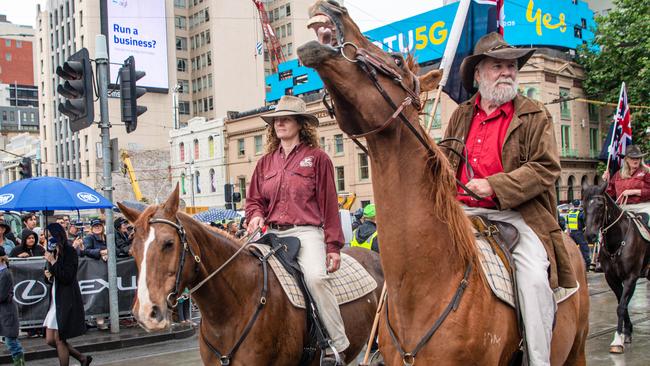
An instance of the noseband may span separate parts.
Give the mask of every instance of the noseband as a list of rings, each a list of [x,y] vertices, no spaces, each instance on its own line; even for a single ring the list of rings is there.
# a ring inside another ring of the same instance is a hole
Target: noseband
[[[173,308],[177,307],[179,299],[186,299],[186,295],[178,296],[181,279],[185,263],[186,256],[189,251],[197,265],[201,262],[200,257],[194,253],[191,247],[188,243],[185,230],[180,222],[181,221],[174,222],[169,220],[158,218],[153,218],[148,221],[150,224],[157,223],[161,223],[169,225],[175,228],[182,245],[181,253],[175,280],[174,290],[167,295],[166,300],[169,307]],[[198,271],[198,267],[194,271]]]

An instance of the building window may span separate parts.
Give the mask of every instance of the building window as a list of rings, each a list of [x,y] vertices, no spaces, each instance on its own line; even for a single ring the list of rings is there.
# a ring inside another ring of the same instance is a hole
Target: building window
[[[518,92],[521,95],[536,100],[541,101],[540,96],[540,91],[538,85],[520,85]]]
[[[10,52],[6,52],[5,55],[5,57],[6,61],[10,61],[12,60],[12,56]]]
[[[212,61],[211,52],[210,50],[206,55],[207,59],[207,64],[208,66],[212,65]]]
[[[186,178],[185,173],[182,173],[181,176],[181,194],[186,194],[185,182]]]
[[[208,102],[209,110],[213,110],[214,109],[214,105],[213,98],[212,96],[208,98]]]
[[[599,107],[595,104],[591,104],[591,102],[588,106],[589,121],[592,122],[596,122],[596,124],[599,120]]]
[[[11,47],[11,39],[5,39],[5,46],[7,47]]]
[[[560,88],[560,90],[559,95],[561,100],[560,104],[561,118],[563,119],[570,120],[571,118],[571,113],[569,100],[568,100],[570,92],[570,89],[566,88]]]
[[[322,135],[319,139],[319,144],[321,149],[325,150],[325,137],[322,137]]]
[[[292,32],[292,23],[288,23],[286,26],[287,32],[287,36],[291,36]],[[288,3],[287,5],[287,9],[289,7]]]
[[[572,156],[573,155],[571,149],[571,140],[570,136],[571,132],[571,127],[567,125],[562,125],[561,128],[561,156],[566,157]]]
[[[174,0],[174,6],[177,8],[186,8],[186,0]]]
[[[195,139],[193,143],[194,147],[194,160],[199,160],[199,143],[198,139]]]
[[[181,162],[184,162],[185,160],[185,147],[183,142],[182,141],[179,145],[179,158]]]
[[[263,142],[262,135],[257,135],[255,136],[254,137],[254,149],[255,155],[259,155],[262,154],[263,148]]]
[[[195,182],[196,186],[196,191],[197,193],[201,193],[200,184],[200,172],[198,171],[196,171],[194,175]]]
[[[237,140],[238,148],[238,155],[239,157],[243,157],[245,154],[245,141],[243,138]]]
[[[190,113],[190,106],[189,101],[180,101],[179,104],[179,114],[182,115],[189,115]]]
[[[290,55],[288,56],[292,55],[292,43],[288,43],[287,46],[287,55]]]
[[[590,128],[590,157],[592,158],[596,158],[598,157],[600,153],[599,148],[600,150],[600,142],[598,138],[598,128]]]
[[[176,50],[187,50],[187,38],[185,37],[176,37]]]
[[[178,79],[178,85],[180,85],[180,92],[183,94],[189,94],[190,90],[189,83],[189,81],[187,80]]]
[[[346,189],[345,188],[344,167],[340,166],[339,166],[335,168],[336,172],[336,177],[337,191],[343,191]]]
[[[178,29],[186,29],[187,27],[187,18],[184,16],[176,16],[175,19],[175,27]]]
[[[89,160],[87,160],[85,161],[86,171],[86,177],[89,177],[90,175],[90,167]],[[47,173],[46,174],[47,176]]]
[[[361,154],[358,154],[359,160],[359,176],[361,180],[365,180],[369,178],[369,169],[368,158],[367,154],[363,153],[359,153]]]
[[[184,72],[188,71],[187,70],[187,59],[181,58],[177,58],[177,71]]]
[[[16,48],[22,48],[22,41],[18,40],[16,40]]]
[[[214,193],[216,190],[215,173],[214,169],[210,169],[209,172],[210,188],[210,192]]]
[[[338,134],[334,136],[335,140],[335,152],[336,154],[340,154],[344,152],[343,137],[343,135],[342,134]]]
[[[286,4],[286,7],[285,12],[286,16],[290,16],[291,14],[290,4]],[[289,24],[291,24],[290,22]]]
[[[238,179],[239,189],[241,197],[241,199],[245,199],[246,197],[246,178],[244,177],[239,177]]]

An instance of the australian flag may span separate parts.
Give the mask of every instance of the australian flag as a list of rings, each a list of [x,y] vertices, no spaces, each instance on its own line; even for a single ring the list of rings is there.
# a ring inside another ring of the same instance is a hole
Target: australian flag
[[[449,74],[449,78],[442,90],[453,100],[459,104],[469,99],[472,94],[464,89],[461,82],[460,73],[460,65],[464,58],[472,54],[475,45],[481,37],[491,32],[497,31],[503,35],[503,21],[504,15],[503,4],[503,0],[473,0],[470,5],[461,36]]]
[[[627,147],[632,144],[632,134],[630,112],[625,84],[623,81],[621,88],[617,110],[600,154],[599,160],[607,162],[609,158],[609,171],[611,176],[618,171],[622,163],[622,159]]]

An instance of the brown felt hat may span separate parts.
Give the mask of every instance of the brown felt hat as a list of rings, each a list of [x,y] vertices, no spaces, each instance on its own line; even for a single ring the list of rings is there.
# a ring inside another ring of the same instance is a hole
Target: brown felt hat
[[[467,57],[461,62],[460,71],[463,87],[471,93],[474,89],[474,74],[476,65],[486,57],[490,57],[502,60],[512,60],[517,59],[518,63],[518,67],[520,70],[537,49],[531,48],[516,48],[508,44],[499,33],[493,32],[480,38],[475,47],[473,55]]]
[[[263,115],[261,117],[267,124],[273,124],[273,119],[276,117],[282,117],[286,116],[301,117],[306,121],[316,127],[319,125],[319,121],[317,117],[307,111],[306,103],[300,98],[295,96],[285,95],[279,101],[274,112]]]
[[[624,157],[633,158],[631,159],[643,158],[643,157],[648,154],[642,152],[639,146],[637,145],[631,145],[626,147],[626,151],[625,152]]]

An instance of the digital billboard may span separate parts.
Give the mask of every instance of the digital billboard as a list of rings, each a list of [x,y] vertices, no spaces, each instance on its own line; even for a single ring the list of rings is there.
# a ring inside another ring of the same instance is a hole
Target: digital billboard
[[[115,83],[120,65],[130,56],[134,56],[137,70],[146,72],[146,76],[138,82],[138,86],[146,87],[148,91],[159,92],[167,92],[169,87],[168,72],[167,28],[165,0],[102,0],[102,32],[107,37],[110,66],[111,84]]]

